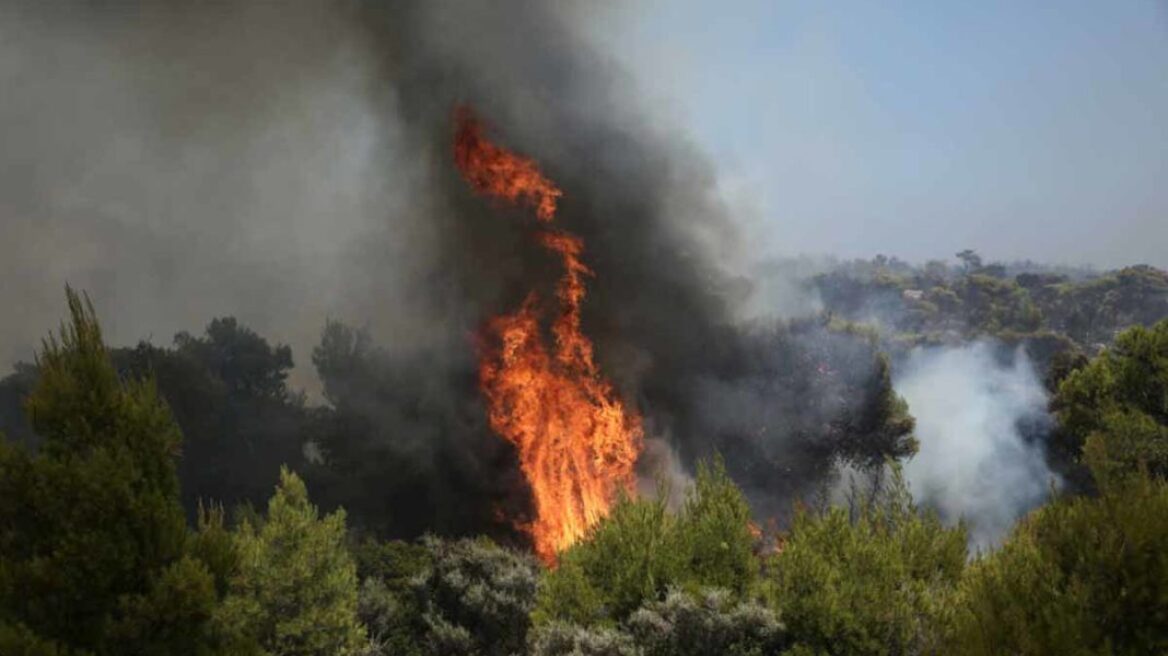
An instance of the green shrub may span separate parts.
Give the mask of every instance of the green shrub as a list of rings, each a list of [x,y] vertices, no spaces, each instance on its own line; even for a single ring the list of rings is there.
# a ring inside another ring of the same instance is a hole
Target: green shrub
[[[265,653],[283,656],[342,656],[355,653],[364,646],[364,634],[357,618],[357,586],[356,569],[345,543],[344,512],[340,511],[321,518],[316,507],[310,503],[304,483],[293,473],[284,468],[275,494],[270,501],[266,518],[259,527],[245,520],[235,534],[235,547],[239,560],[238,571],[230,583],[230,591],[217,617],[218,628],[237,652],[250,653],[258,647]]]
[[[530,555],[502,548],[487,539],[447,541],[427,536],[422,541],[429,553],[430,568],[413,580],[412,586],[425,629],[420,637],[428,652],[437,655],[476,654],[499,656],[522,652],[525,645],[538,582],[539,565]]]
[[[933,513],[920,513],[913,505],[897,468],[888,492],[865,501],[852,510],[837,507],[818,512],[800,509],[778,556],[771,562],[771,599],[797,648],[823,654],[899,654],[928,652],[936,647],[935,623],[959,579],[966,561],[966,530],[961,526],[946,529]]]
[[[972,564],[964,581],[950,643],[955,654],[1153,654],[1168,651],[1168,515],[1168,484],[1140,475],[1112,483],[1099,498],[1064,498],[1037,511],[1018,526],[1012,536],[999,550]]]
[[[758,575],[759,562],[752,552],[754,540],[750,530],[749,506],[718,460],[712,465],[700,465],[694,486],[677,516],[668,511],[663,490],[656,499],[620,500],[605,519],[598,523],[586,538],[561,555],[558,569],[548,572],[542,581],[534,619],[537,624],[559,620],[584,625],[622,621],[647,602],[662,600],[671,586],[692,590],[704,587],[722,587],[740,597],[751,593]]]

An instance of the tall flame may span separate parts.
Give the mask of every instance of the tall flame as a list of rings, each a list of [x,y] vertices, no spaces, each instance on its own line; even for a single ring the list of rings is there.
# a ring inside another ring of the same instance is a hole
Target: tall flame
[[[643,434],[639,416],[625,408],[610,384],[598,371],[591,341],[581,332],[581,308],[586,296],[585,278],[594,274],[582,260],[584,244],[576,235],[551,227],[537,233],[540,245],[559,256],[565,270],[555,289],[560,311],[550,325],[554,348],[547,346],[538,296],[533,290],[515,312],[490,318],[480,358],[479,378],[492,429],[517,447],[521,468],[533,492],[536,518],[527,526],[539,557],[550,565],[555,563],[556,554],[585,535],[589,528],[606,515],[620,490],[633,491],[634,466],[641,449]],[[531,206],[542,223],[553,223],[561,190],[530,160],[486,140],[482,126],[468,109],[456,111],[455,162],[467,182],[481,194]]]

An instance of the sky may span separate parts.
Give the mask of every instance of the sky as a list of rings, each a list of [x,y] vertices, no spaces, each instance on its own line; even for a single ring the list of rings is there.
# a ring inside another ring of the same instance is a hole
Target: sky
[[[1049,263],[1109,267],[1142,262],[1168,267],[1168,3],[1161,0],[921,2],[746,0],[714,3],[695,0],[644,0],[594,26],[596,42],[632,74],[652,112],[681,126],[716,162],[724,195],[750,227],[750,241],[761,254],[824,254],[865,257],[882,252],[915,261],[950,257],[958,250],[972,247],[991,260],[1033,259]]]

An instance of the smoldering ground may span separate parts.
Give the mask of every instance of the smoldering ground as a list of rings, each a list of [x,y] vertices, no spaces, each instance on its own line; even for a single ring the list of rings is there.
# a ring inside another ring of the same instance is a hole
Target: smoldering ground
[[[66,281],[90,291],[115,343],[165,337],[219,315],[234,315],[266,336],[293,344],[300,361],[298,384],[320,385],[305,364],[327,316],[365,327],[377,348],[369,351],[377,387],[350,396],[349,409],[365,417],[368,437],[395,454],[393,466],[435,479],[420,488],[431,506],[515,481],[514,462],[497,455],[473,382],[474,336],[487,316],[511,309],[529,288],[549,291],[559,272],[530,238],[530,216],[485,202],[465,187],[450,162],[451,110],[460,103],[473,106],[505,145],[532,157],[565,191],[558,222],[583,238],[592,278],[583,329],[595,340],[603,370],[644,417],[649,435],[668,439],[684,465],[717,452],[766,513],[810,489],[842,458],[866,462],[904,453],[906,430],[882,425],[886,376],[865,341],[830,334],[820,323],[740,325],[752,282],[742,277],[735,222],[719,201],[715,173],[683,134],[638,103],[626,75],[594,48],[579,28],[609,9],[517,0],[502,2],[297,0],[285,3],[185,3],[7,2],[0,12],[0,137],[0,211],[5,225],[0,302],[13,311],[0,334],[4,357],[22,359],[59,314],[60,289]],[[384,495],[373,476],[365,494]],[[486,477],[503,484],[466,484]]]

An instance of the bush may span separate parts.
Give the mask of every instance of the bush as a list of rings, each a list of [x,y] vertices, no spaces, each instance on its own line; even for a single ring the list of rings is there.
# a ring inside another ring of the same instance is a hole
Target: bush
[[[588,627],[555,621],[538,628],[533,634],[531,653],[540,656],[572,655],[577,656],[703,656],[707,654],[722,654],[732,656],[750,656],[779,653],[786,643],[786,635],[773,610],[754,602],[738,602],[728,590],[706,589],[691,593],[673,588],[663,601],[650,603],[637,610],[618,628],[600,626]]]
[[[231,580],[229,593],[217,617],[219,629],[237,652],[252,653],[257,647],[268,653],[283,656],[342,656],[355,653],[364,645],[363,632],[357,618],[357,589],[356,568],[345,546],[344,513],[340,511],[321,518],[315,506],[310,503],[304,484],[296,475],[284,468],[275,494],[270,501],[266,519],[258,527],[247,520],[238,528],[234,544],[239,558],[238,572]]]
[[[1168,651],[1168,510],[1168,483],[1139,475],[1111,484],[1099,498],[1066,498],[1041,509],[1022,522],[1001,549],[973,564],[964,582],[950,642],[956,654],[1150,654]]]
[[[702,656],[708,654],[722,654],[730,656],[759,656],[778,653],[787,641],[786,631],[772,610],[756,602],[735,602],[735,597],[726,590],[712,589],[692,594],[677,590],[671,591],[663,602],[651,603],[632,614],[627,623],[628,631],[642,648],[645,656]]]
[[[893,470],[892,484],[885,493],[861,502],[852,510],[837,507],[818,512],[802,509],[797,513],[787,539],[772,564],[771,599],[797,648],[823,654],[899,654],[929,652],[937,646],[933,623],[940,617],[965,565],[967,536],[964,527],[945,528],[934,514],[917,512],[897,468]]]
[[[539,564],[529,555],[501,548],[487,539],[447,541],[427,536],[422,543],[429,553],[430,567],[411,581],[414,602],[404,608],[419,613],[420,622],[416,642],[424,647],[424,652],[442,655],[464,654],[505,655],[522,652],[526,643],[538,580]]]
[[[600,626],[586,627],[575,624],[556,621],[540,626],[533,631],[528,653],[532,656],[642,656],[643,653],[627,633],[613,628]]]
[[[739,598],[753,591],[760,566],[752,551],[754,540],[750,528],[749,506],[719,460],[710,466],[699,465],[697,480],[678,516],[672,515],[666,508],[664,491],[654,500],[619,500],[607,518],[598,523],[586,538],[562,554],[558,569],[548,573],[542,581],[535,616],[536,623],[562,621],[585,625],[620,622],[647,602],[662,600],[670,587],[678,587],[693,591],[703,587],[724,587]]]

